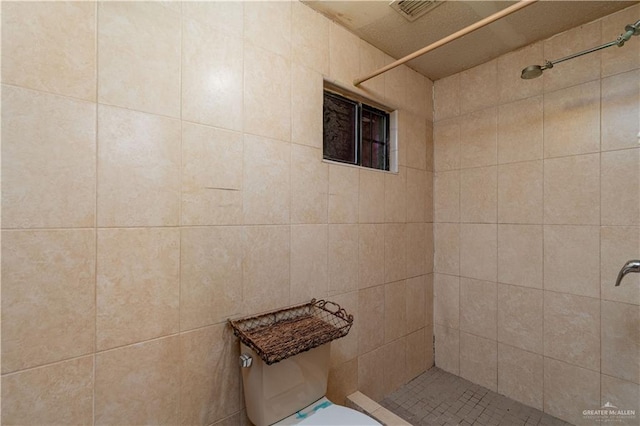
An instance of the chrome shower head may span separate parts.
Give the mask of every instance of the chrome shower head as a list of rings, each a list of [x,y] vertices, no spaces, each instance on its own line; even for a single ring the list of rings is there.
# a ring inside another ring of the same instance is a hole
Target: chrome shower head
[[[545,61],[545,65],[531,65],[523,69],[521,75],[521,79],[533,79],[538,77],[542,75],[543,71],[547,69],[553,68],[553,63],[550,61]]]
[[[522,70],[521,77],[523,79],[531,79],[536,78],[542,75],[543,71],[543,67],[539,65],[530,65]]]

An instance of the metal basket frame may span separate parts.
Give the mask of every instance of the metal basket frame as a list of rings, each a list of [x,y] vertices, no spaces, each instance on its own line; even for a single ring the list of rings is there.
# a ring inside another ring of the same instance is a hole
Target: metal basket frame
[[[268,366],[290,357],[347,335],[353,323],[353,317],[337,304],[330,301],[313,299],[307,303],[254,316],[228,321],[239,340],[257,353]]]

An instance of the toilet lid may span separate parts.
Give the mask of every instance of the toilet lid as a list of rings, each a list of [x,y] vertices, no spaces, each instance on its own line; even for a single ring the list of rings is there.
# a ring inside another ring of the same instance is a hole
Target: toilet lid
[[[329,406],[318,410],[300,422],[299,425],[320,426],[336,425],[345,426],[380,426],[381,424],[372,418],[362,413],[352,409],[334,404],[330,404]]]

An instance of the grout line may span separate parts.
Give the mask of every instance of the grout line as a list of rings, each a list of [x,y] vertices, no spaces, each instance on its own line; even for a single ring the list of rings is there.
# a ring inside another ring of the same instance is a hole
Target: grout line
[[[93,354],[92,413],[91,418],[92,424],[95,424],[96,414],[96,406],[97,356],[96,356],[98,340],[98,327],[97,323],[98,311],[98,239],[99,195],[98,191],[99,187],[99,160],[100,156],[99,145],[99,72],[100,67],[99,56],[99,51],[100,23],[99,19],[100,9],[100,3],[95,1],[95,7],[94,11],[95,15],[95,59],[96,63],[95,74],[95,141],[95,187],[94,246],[95,250],[94,255],[94,275],[93,279],[94,293],[94,313],[93,320],[94,324],[93,349]]]

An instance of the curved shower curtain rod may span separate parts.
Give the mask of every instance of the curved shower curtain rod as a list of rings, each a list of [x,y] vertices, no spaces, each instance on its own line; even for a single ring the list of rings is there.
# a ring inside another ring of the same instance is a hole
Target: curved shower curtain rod
[[[528,66],[522,70],[521,79],[531,79],[536,78],[542,75],[543,71],[547,69],[553,68],[555,64],[587,54],[613,46],[621,47],[633,36],[640,35],[640,19],[636,23],[627,25],[624,32],[615,40],[593,48],[589,49],[552,61],[545,60],[544,65],[532,65]]]
[[[450,35],[421,49],[383,67],[363,77],[354,80],[353,85],[357,86],[364,82],[385,72],[397,67],[430,51],[442,46],[463,36],[487,25],[495,21],[511,14],[538,1],[539,0],[520,0],[519,2],[485,18]]]

